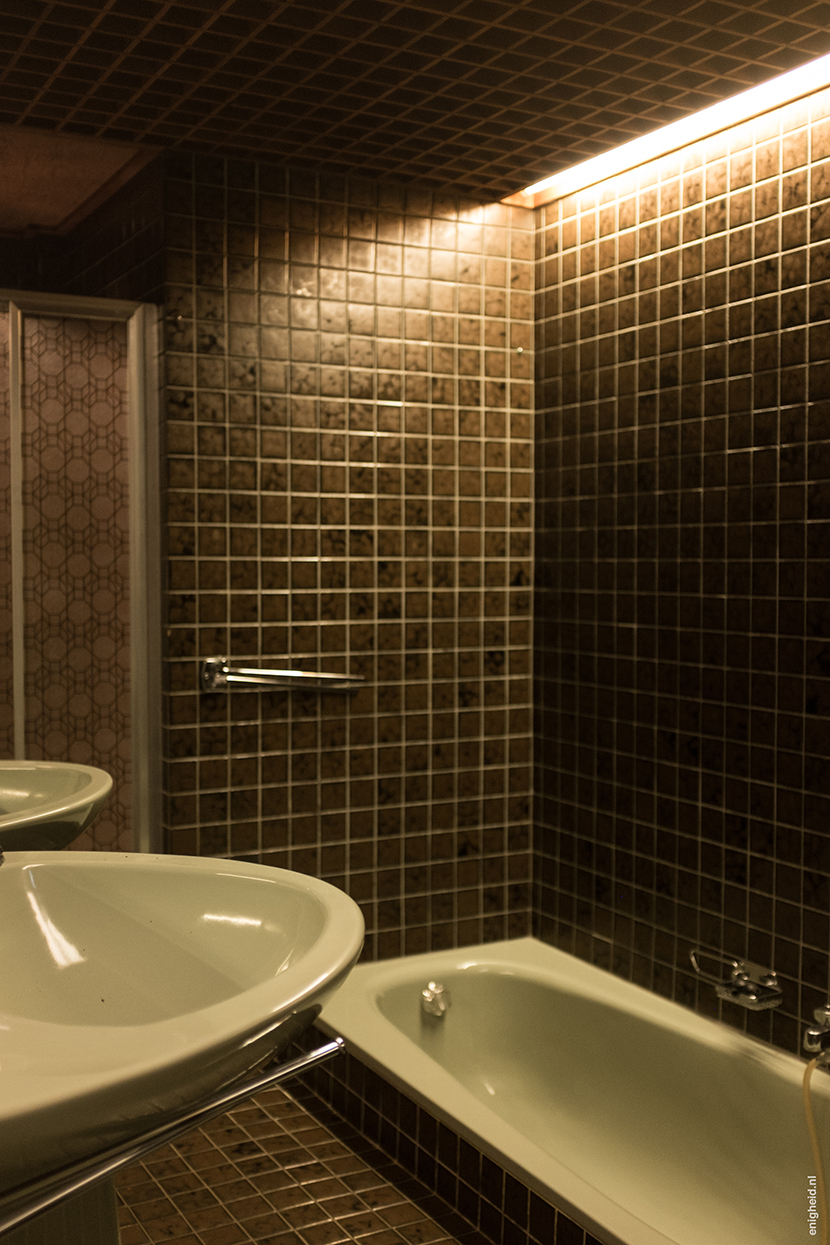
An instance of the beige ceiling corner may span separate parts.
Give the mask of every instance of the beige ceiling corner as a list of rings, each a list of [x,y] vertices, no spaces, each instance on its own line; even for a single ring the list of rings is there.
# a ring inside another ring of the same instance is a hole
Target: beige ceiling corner
[[[155,149],[137,144],[95,139],[20,126],[0,125],[0,234],[26,236],[37,233],[64,234],[130,178],[157,153]]]

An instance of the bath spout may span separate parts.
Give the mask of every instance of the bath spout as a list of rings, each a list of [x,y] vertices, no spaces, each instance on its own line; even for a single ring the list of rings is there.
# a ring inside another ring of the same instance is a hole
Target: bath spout
[[[421,993],[421,1007],[423,1012],[434,1017],[443,1018],[450,1004],[449,992],[440,984],[431,980]]]

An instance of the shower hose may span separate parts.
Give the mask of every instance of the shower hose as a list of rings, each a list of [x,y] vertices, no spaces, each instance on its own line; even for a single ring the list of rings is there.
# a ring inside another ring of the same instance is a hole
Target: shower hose
[[[810,1092],[811,1075],[819,1063],[825,1061],[825,1055],[822,1054],[811,1060],[806,1067],[803,1080],[803,1099],[807,1126],[811,1144],[816,1175],[816,1189],[819,1219],[819,1245],[828,1245],[827,1199],[816,1128],[812,1108]]]

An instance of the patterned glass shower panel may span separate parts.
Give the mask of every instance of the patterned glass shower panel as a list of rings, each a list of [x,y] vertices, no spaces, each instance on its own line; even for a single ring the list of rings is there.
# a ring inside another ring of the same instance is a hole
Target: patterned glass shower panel
[[[4,651],[0,660],[0,759],[10,759],[14,757],[13,679],[10,639],[12,632],[11,587],[11,552],[10,427],[8,316],[7,312],[0,312],[0,642]]]
[[[124,323],[26,316],[23,333],[23,457],[26,757],[95,764],[113,775],[114,787],[106,806],[75,847],[126,850],[130,849],[130,681],[127,414],[127,331]]]

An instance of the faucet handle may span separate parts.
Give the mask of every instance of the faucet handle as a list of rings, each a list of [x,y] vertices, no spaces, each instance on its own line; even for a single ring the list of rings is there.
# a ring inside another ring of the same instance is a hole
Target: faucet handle
[[[737,980],[740,975],[745,972],[746,966],[742,961],[719,952],[713,952],[702,949],[694,949],[689,953],[689,957],[696,973],[702,979],[716,986]],[[723,968],[728,967],[731,971],[725,977],[722,971],[717,973],[705,971],[701,964],[702,959]]]
[[[690,954],[690,959],[697,975],[714,985],[717,996],[752,1010],[763,1010],[779,1006],[783,992],[775,972],[756,964],[717,952],[695,949]],[[731,970],[727,977],[719,976],[706,972],[701,966],[701,957]]]

